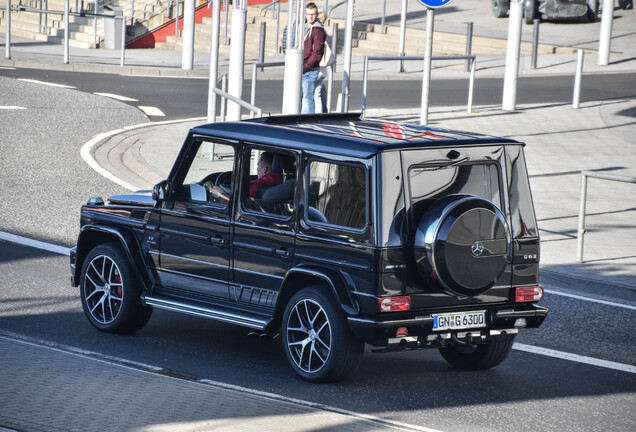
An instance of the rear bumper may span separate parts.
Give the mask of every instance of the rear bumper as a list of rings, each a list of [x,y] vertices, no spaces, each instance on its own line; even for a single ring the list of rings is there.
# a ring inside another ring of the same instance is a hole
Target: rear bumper
[[[512,308],[510,306],[486,310],[486,326],[481,328],[469,329],[433,331],[434,318],[432,313],[425,313],[406,315],[394,318],[380,319],[385,317],[360,317],[352,316],[348,317],[348,323],[355,336],[374,346],[384,347],[396,342],[400,344],[416,341],[423,347],[436,341],[440,342],[446,339],[467,337],[474,342],[486,342],[492,338],[500,338],[504,336],[517,333],[520,328],[534,328],[539,327],[547,315],[548,309],[532,304],[526,304],[522,307]],[[407,327],[408,337],[396,337],[397,328]],[[443,313],[464,312],[468,310],[458,310],[452,311],[444,310]]]

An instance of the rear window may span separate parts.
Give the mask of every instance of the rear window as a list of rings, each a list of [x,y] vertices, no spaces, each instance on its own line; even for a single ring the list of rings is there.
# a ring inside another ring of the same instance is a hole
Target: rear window
[[[488,200],[492,202],[505,213],[500,189],[499,165],[493,162],[486,163],[472,163],[457,165],[432,166],[428,165],[410,167],[408,174],[410,188],[411,204],[425,200],[435,199],[454,194],[467,194],[477,196]]]

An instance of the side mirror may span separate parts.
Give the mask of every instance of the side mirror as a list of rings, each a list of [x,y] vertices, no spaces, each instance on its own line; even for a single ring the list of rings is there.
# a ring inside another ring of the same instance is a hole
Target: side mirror
[[[158,201],[165,200],[169,199],[170,191],[170,184],[168,180],[164,180],[157,184],[153,187],[152,196],[153,200]]]

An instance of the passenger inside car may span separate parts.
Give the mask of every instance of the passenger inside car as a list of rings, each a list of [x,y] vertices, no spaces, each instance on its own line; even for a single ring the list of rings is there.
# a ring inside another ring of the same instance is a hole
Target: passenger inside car
[[[283,182],[283,173],[274,171],[272,166],[274,158],[274,153],[270,152],[262,152],[259,158],[257,166],[257,178],[250,182],[249,197],[255,197],[263,193],[258,194],[258,191],[263,188],[268,186],[277,185]]]

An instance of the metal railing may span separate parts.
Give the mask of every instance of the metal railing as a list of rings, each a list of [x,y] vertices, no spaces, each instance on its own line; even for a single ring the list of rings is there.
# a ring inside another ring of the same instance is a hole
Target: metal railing
[[[236,103],[242,107],[250,111],[250,117],[254,119],[255,115],[260,118],[262,115],[262,109],[255,106],[254,103],[254,88],[253,86],[251,104],[237,97],[227,93],[228,81],[226,72],[220,77],[221,84],[221,88],[215,87],[211,90],[221,97],[220,104],[220,121],[224,122],[226,117],[227,107],[227,101],[229,100]],[[212,123],[216,122],[216,107],[214,106],[211,118],[210,119]]]
[[[35,9],[22,6],[8,7],[10,3],[7,0],[6,42],[5,58],[11,59],[11,20],[10,16],[12,11],[43,14],[48,17],[49,14],[62,16],[64,20],[64,58],[63,63],[69,64],[69,53],[70,25],[69,16],[92,18],[117,19],[122,20],[121,49],[120,65],[122,68],[125,64],[126,25],[126,20],[125,15],[112,15],[98,14],[82,10],[79,12],[71,12],[69,0],[65,2],[65,10],[61,11],[45,9]]]
[[[275,0],[269,4],[263,7],[259,11],[259,16],[268,8],[272,7],[276,18],[275,41],[275,52],[278,53],[279,51],[280,26],[280,0]],[[259,62],[263,63],[263,58],[259,56]],[[264,50],[265,41],[263,39],[262,45]],[[275,8],[272,6],[276,6]]]
[[[330,9],[328,9],[328,3],[325,7],[325,12],[326,12],[328,17],[332,15],[330,14],[337,8],[349,2],[347,1],[349,0],[344,0],[338,3]]]
[[[253,107],[255,105],[256,91],[257,75],[258,69],[264,70],[264,68],[275,67],[284,67],[286,62],[283,61],[279,62],[266,62],[268,63],[261,62],[257,63],[253,63],[251,83],[251,89],[250,102]],[[254,112],[252,112],[252,119],[254,116]]]
[[[255,106],[256,91],[258,72],[259,69],[263,70],[264,68],[273,67],[285,67],[285,61],[281,61],[279,62],[265,62],[253,63],[252,67],[251,90],[250,103]],[[326,103],[328,112],[331,112],[332,95],[333,79],[333,67],[336,65],[333,65],[327,68],[328,72],[327,79],[327,98]]]
[[[587,195],[587,179],[590,177],[606,180],[628,183],[636,184],[636,177],[618,175],[601,173],[594,171],[581,171],[581,182],[580,205],[577,235],[577,262],[583,262],[583,252],[585,228],[585,219]]]
[[[361,105],[361,110],[363,117],[366,109],[368,73],[368,65],[369,61],[410,61],[417,60],[423,62],[425,57],[409,56],[364,56],[363,81]],[[462,60],[466,60],[470,61],[470,71],[467,110],[468,113],[472,112],[473,104],[474,83],[476,64],[476,55],[451,55],[449,56],[432,56],[431,59],[435,61]]]

